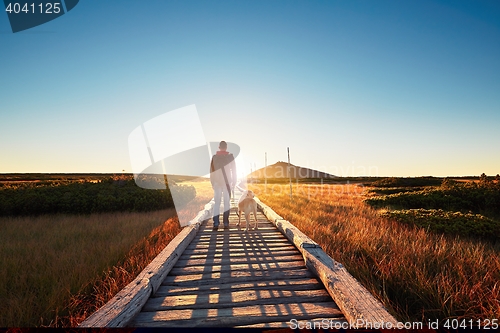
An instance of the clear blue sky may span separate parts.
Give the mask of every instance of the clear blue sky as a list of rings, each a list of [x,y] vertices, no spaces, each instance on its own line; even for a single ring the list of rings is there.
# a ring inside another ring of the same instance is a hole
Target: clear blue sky
[[[82,0],[72,11],[49,23],[15,34],[11,32],[7,15],[0,12],[0,172],[131,172],[127,139],[133,129],[155,116],[192,104],[196,105],[207,141],[227,140],[239,144],[245,161],[239,164],[263,167],[265,151],[269,164],[287,159],[286,148],[290,147],[291,163],[345,176],[370,175],[375,176],[472,175],[500,173],[500,1],[176,1]]]

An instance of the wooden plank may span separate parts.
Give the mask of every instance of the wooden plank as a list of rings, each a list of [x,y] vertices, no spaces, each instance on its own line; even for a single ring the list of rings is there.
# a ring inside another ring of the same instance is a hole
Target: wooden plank
[[[261,237],[265,238],[270,237],[285,237],[273,226],[267,229],[261,228],[255,230],[251,233],[245,233],[241,232],[233,233],[229,233],[229,237],[240,237],[244,236],[249,237]],[[206,232],[200,232],[194,240],[203,239],[209,239],[215,236],[218,237],[226,237],[227,234],[223,232],[219,233],[220,232],[213,232],[210,227],[210,230]]]
[[[389,323],[395,327],[397,321],[370,292],[353,277],[348,272],[342,265],[336,262],[325,253],[322,249],[316,248],[309,248],[304,251],[304,256],[307,267],[311,269],[321,280],[336,303],[340,308],[350,322],[353,322],[361,328],[369,325]]]
[[[257,248],[230,248],[232,249],[225,248],[221,248],[211,249],[207,248],[195,249],[186,249],[183,254],[189,255],[198,254],[214,255],[218,253],[243,253],[247,252],[250,253],[254,253],[271,254],[277,251],[284,251],[297,250],[293,245],[287,244],[286,246],[282,246],[270,248],[263,248],[265,249]]]
[[[162,284],[166,285],[191,286],[208,285],[217,283],[221,284],[233,282],[243,282],[256,281],[273,280],[295,278],[310,278],[315,276],[310,270],[306,269],[278,270],[269,269],[271,270],[250,272],[246,271],[224,272],[218,272],[202,274],[197,274],[182,276],[167,276]]]
[[[237,264],[224,265],[220,265],[207,263],[205,265],[197,266],[175,267],[171,270],[170,275],[184,275],[205,273],[205,274],[217,272],[234,272],[243,270],[252,272],[256,271],[274,269],[288,269],[305,268],[305,264],[303,260],[298,261],[284,262],[251,263]]]
[[[325,316],[333,318],[341,318],[344,316],[333,302],[325,302],[323,303],[292,303],[272,305],[257,305],[240,307],[217,309],[209,309],[173,310],[153,312],[141,312],[134,320],[131,325],[135,327],[231,327],[239,325],[248,325],[266,322],[287,321],[292,319],[303,320],[320,316]]]
[[[190,259],[182,259],[183,257],[177,261],[176,266],[180,267],[193,266],[197,266],[207,264],[212,264],[225,265],[241,263],[269,263],[276,262],[303,261],[303,257],[298,254],[294,253],[290,255],[273,256],[269,255],[265,256],[255,255],[249,255],[232,257],[228,255],[224,258],[219,257],[217,258],[204,256],[199,258],[186,257]]]
[[[147,279],[137,281],[135,280],[123,289],[110,301],[80,324],[79,327],[123,327],[127,325],[131,319],[135,317],[139,313],[151,294],[152,290],[152,286]]]
[[[246,232],[244,231],[245,227],[238,227],[234,224],[230,224],[228,231],[220,225],[217,231],[213,231],[211,226],[206,226],[201,232],[202,235],[235,235],[241,235]],[[247,233],[252,234],[262,234],[272,232],[276,230],[275,225],[268,222],[264,225],[259,224],[259,229],[252,229]]]
[[[262,241],[266,241],[287,240],[281,233],[277,232],[276,234],[270,234],[260,235],[253,233],[243,233],[239,235],[231,235],[227,236],[223,234],[216,234],[199,236],[194,239],[193,242],[212,242],[227,241],[231,242],[244,240],[247,241],[253,241],[258,240]]]
[[[228,251],[239,248],[252,248],[263,249],[281,247],[289,245],[288,242],[283,241],[281,242],[272,243],[262,242],[258,242],[252,243],[252,242],[240,244],[232,244],[230,249],[228,244],[221,243],[209,244],[191,244],[186,248],[187,250],[200,249],[225,249]]]
[[[214,232],[210,234],[202,234],[196,237],[195,241],[198,242],[216,241],[223,240],[227,241],[242,240],[242,239],[247,240],[260,240],[287,239],[278,231],[275,233],[268,233],[260,234],[252,230],[252,232],[242,232],[236,233]]]
[[[160,253],[138,276],[139,279],[148,278],[151,284],[153,294],[158,288],[164,279],[174,266],[179,258],[195,236],[199,227],[199,224],[192,224],[182,230]]]
[[[200,224],[204,221],[210,219],[212,215],[213,209],[215,202],[213,198],[209,203],[206,204],[202,210],[198,212],[197,216],[192,220],[187,223],[187,225]],[[181,225],[181,227],[185,227],[185,225]]]
[[[208,251],[206,251],[203,253],[195,254],[191,254],[184,252],[181,256],[178,262],[182,260],[187,261],[185,260],[208,259],[222,259],[244,257],[252,257],[261,258],[269,256],[269,257],[290,256],[298,255],[302,256],[300,252],[294,247],[289,250],[271,251],[258,251],[260,250],[252,251],[230,251],[229,253],[220,251],[218,252],[211,251],[211,255],[207,255]]]
[[[285,280],[255,281],[243,283],[235,282],[223,284],[218,283],[210,285],[203,285],[192,287],[166,286],[161,286],[153,297],[172,296],[178,295],[195,294],[199,295],[209,293],[216,291],[237,291],[253,289],[254,290],[266,290],[270,289],[277,290],[284,289],[305,290],[312,290],[324,288],[323,284],[316,278],[292,278]]]
[[[141,311],[154,311],[207,308],[213,309],[217,309],[240,306],[281,304],[288,303],[318,303],[331,301],[331,297],[325,289],[307,290],[287,290],[283,289],[275,290],[270,289],[266,290],[249,290],[229,292],[213,291],[207,293],[192,295],[181,295],[150,298]]]
[[[272,222],[273,222],[280,232],[292,242],[297,248],[308,247],[320,247],[317,243],[303,233],[297,228],[292,224],[284,219],[276,213],[268,206],[263,203],[257,198],[256,199],[258,207],[262,210],[266,217]]]
[[[349,329],[349,322],[344,318],[333,317],[335,318],[315,318],[307,320],[294,320],[278,322],[262,323],[255,324],[249,325],[237,326],[233,327],[237,329],[266,328],[287,328],[295,330],[297,329],[302,330],[339,330],[343,328]]]
[[[273,223],[275,223],[276,220],[280,220],[284,219],[268,206],[263,203],[256,197],[254,198],[257,203],[258,207],[266,217],[267,219]]]
[[[285,237],[293,243],[298,249],[303,248],[315,248],[320,247],[319,244],[314,241],[303,233],[301,231],[288,221],[284,220],[276,220],[276,227],[283,233]]]
[[[278,239],[248,239],[243,238],[239,239],[214,239],[210,241],[202,241],[194,242],[192,245],[196,244],[196,246],[227,246],[231,247],[241,245],[252,245],[256,244],[269,245],[273,245],[277,243],[282,245],[288,243],[288,240],[286,238]]]

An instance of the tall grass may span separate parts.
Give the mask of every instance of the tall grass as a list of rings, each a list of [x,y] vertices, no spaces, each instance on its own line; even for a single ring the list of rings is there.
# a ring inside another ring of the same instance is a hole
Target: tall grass
[[[133,280],[164,248],[181,230],[179,223],[179,217],[184,220],[189,220],[195,217],[196,215],[212,197],[213,193],[209,180],[188,181],[182,183],[184,185],[190,185],[196,188],[196,197],[191,201],[173,217],[168,219],[165,223],[153,230],[149,236],[136,244],[125,257],[124,261],[113,267],[102,276],[91,282],[86,286],[77,294],[72,296],[68,307],[69,315],[55,322],[53,326],[59,326],[74,327],[87,318],[91,314],[105,304],[117,293]]]
[[[110,299],[120,290],[134,279],[137,275],[181,230],[174,208],[149,212],[124,212],[83,215],[73,215],[57,214],[34,217],[0,217],[0,327],[62,326],[67,327],[74,327]],[[201,185],[199,195],[177,214],[191,218],[210,200],[212,194],[207,185]]]
[[[174,209],[143,213],[114,213],[94,214],[86,216],[58,215],[51,215],[36,217],[0,217],[0,299],[0,327],[49,325],[56,317],[63,315],[64,301],[105,270],[122,260],[124,256],[138,241],[147,236],[152,230],[174,214]]]
[[[383,217],[374,209],[363,203],[364,189],[355,185],[293,185],[293,202],[289,198],[289,187],[281,185],[269,186],[265,189],[264,185],[251,185],[259,198],[321,245],[328,254],[345,265],[349,272],[371,291],[400,320],[420,320],[453,318],[483,319],[500,317],[500,246],[474,240],[436,234]]]
[[[105,304],[117,293],[133,280],[145,267],[154,257],[158,255],[169,242],[179,233],[181,229],[179,225],[178,218],[174,216],[161,225],[157,227],[150,233],[148,237],[142,239],[134,245],[126,255],[124,259],[119,261],[113,266],[83,286],[78,293],[72,295],[66,308],[66,315],[55,319],[50,326],[63,327],[74,327]]]

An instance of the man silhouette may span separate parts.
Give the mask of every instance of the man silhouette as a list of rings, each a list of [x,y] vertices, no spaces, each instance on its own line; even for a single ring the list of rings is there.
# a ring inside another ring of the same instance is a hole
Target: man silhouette
[[[214,200],[215,202],[213,216],[213,231],[217,230],[220,223],[219,219],[221,200],[223,196],[224,207],[223,218],[224,229],[229,229],[230,199],[232,190],[236,184],[236,168],[233,154],[227,152],[227,144],[224,140],[219,143],[219,151],[212,157],[210,167],[210,179],[214,193]]]

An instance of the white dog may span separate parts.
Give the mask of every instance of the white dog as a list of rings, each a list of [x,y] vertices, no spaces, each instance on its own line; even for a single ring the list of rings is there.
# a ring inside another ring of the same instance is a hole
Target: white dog
[[[257,204],[254,198],[254,194],[251,190],[247,190],[240,198],[238,204],[238,215],[239,219],[237,225],[238,226],[240,225],[242,212],[245,214],[246,226],[245,232],[249,231],[250,219],[251,214],[253,211],[255,222],[254,229],[258,229],[257,210]]]

